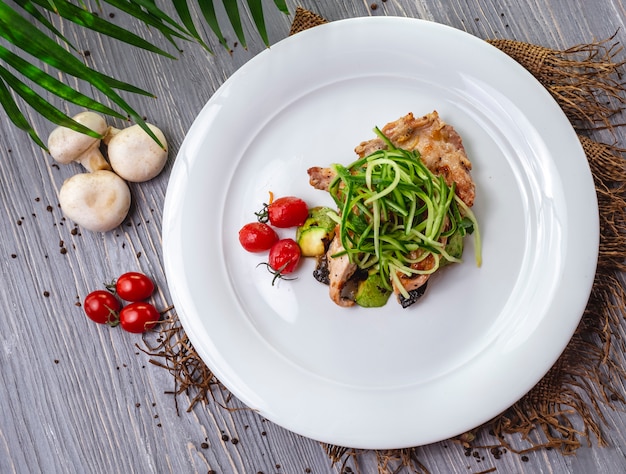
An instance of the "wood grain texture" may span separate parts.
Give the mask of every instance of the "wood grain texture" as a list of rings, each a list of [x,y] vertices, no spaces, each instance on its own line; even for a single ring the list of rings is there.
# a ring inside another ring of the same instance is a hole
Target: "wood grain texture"
[[[163,174],[148,183],[132,185],[133,203],[129,218],[115,231],[103,235],[74,230],[73,224],[62,217],[56,194],[65,179],[79,171],[78,165],[58,166],[4,117],[0,138],[0,258],[2,269],[0,329],[0,473],[221,473],[340,473],[341,466],[331,466],[321,444],[286,431],[245,408],[236,400],[227,401],[218,393],[215,401],[186,413],[188,399],[181,395],[178,414],[171,393],[175,383],[169,373],[148,363],[149,356],[137,348],[142,339],[88,322],[78,305],[87,293],[123,271],[140,270],[154,277],[159,290],[153,299],[161,309],[169,304],[168,287],[162,264],[161,231],[163,206],[169,173],[186,132],[206,101],[229,76],[264,48],[247,17],[243,19],[249,42],[246,50],[227,33],[232,52],[227,52],[203,29],[213,56],[195,44],[182,43],[179,59],[173,60],[138,50],[54,19],[55,24],[84,51],[90,52],[85,61],[99,70],[154,92],[156,99],[126,95],[128,102],[163,130],[170,143],[170,159]],[[619,0],[599,0],[595,2],[564,2],[560,0],[520,0],[512,3],[493,0],[391,0],[383,1],[289,0],[290,16],[273,11],[266,16],[271,44],[287,36],[296,6],[308,8],[332,21],[358,16],[392,15],[422,18],[453,26],[484,39],[511,38],[560,49],[617,34],[616,40],[624,44],[626,11]],[[419,459],[434,473],[480,473],[496,467],[498,473],[589,473],[610,474],[626,471],[626,416],[622,410],[605,410],[608,447],[583,447],[576,456],[565,457],[556,452],[540,451],[520,456],[509,451],[497,457],[487,449],[470,456],[457,443],[443,442],[418,449]],[[155,31],[143,28],[106,5],[102,13],[151,41],[164,44]],[[375,452],[365,452],[357,464],[349,463],[352,472],[377,473]],[[34,114],[30,116],[42,137],[47,137],[53,126]],[[617,134],[618,145],[624,146],[624,131]],[[84,84],[76,84],[83,92],[94,93]],[[63,105],[69,114],[79,111],[72,106]],[[227,405],[242,410],[230,411],[221,407]]]

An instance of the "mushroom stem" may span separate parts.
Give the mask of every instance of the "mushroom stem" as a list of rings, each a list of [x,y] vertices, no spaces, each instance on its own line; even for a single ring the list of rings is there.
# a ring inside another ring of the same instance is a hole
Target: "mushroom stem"
[[[81,155],[79,159],[74,160],[78,162],[90,172],[101,170],[111,170],[111,166],[106,160],[100,151],[98,147],[99,143],[95,143],[92,147],[87,150]]]
[[[122,131],[122,129],[119,129],[112,126],[109,126],[106,131],[102,139],[103,143],[108,146],[110,142],[113,138],[114,137]]]

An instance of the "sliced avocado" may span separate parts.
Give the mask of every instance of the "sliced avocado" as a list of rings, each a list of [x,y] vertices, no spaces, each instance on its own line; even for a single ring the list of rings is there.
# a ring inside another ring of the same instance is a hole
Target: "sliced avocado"
[[[336,225],[336,221],[330,216],[338,214],[333,209],[323,206],[320,206],[309,209],[309,216],[303,225],[298,228],[304,230],[305,230],[311,227],[321,227],[329,231],[333,231]]]
[[[355,295],[355,301],[359,306],[366,307],[381,307],[385,305],[390,297],[391,291],[384,287],[382,280],[378,272],[374,272],[369,274],[367,278],[359,283],[359,285]]]
[[[297,228],[296,233],[296,239],[302,251],[302,255],[306,257],[320,256],[324,254],[329,243],[333,239],[336,223],[329,215],[337,213],[328,207],[314,207],[309,210],[309,216],[303,225]]]

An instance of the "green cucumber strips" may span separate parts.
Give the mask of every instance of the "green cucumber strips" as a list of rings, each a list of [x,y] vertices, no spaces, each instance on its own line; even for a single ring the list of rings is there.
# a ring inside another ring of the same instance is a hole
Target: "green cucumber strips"
[[[355,161],[346,167],[338,164],[331,165],[336,174],[329,187],[329,191],[340,212],[340,237],[342,245],[352,262],[362,269],[379,272],[382,280],[388,289],[392,290],[392,281],[396,281],[396,287],[408,298],[408,294],[399,280],[398,273],[408,276],[434,273],[440,266],[442,258],[451,263],[461,261],[446,252],[446,238],[458,232],[462,235],[474,234],[476,264],[480,267],[481,261],[480,236],[476,219],[472,211],[455,193],[455,184],[448,186],[443,177],[434,175],[423,163],[418,151],[408,151],[395,147],[377,127],[374,132],[387,144],[387,149],[379,150]],[[434,264],[423,271],[411,266],[430,257],[434,258]]]

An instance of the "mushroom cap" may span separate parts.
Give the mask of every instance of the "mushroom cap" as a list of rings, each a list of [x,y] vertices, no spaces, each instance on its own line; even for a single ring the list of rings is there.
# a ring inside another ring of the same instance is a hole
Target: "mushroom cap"
[[[91,149],[98,147],[100,140],[65,127],[58,127],[50,133],[48,140],[48,149],[52,157],[58,162],[62,164],[67,164],[78,159]],[[89,128],[99,134],[104,135],[107,130],[107,125],[105,119],[97,113],[86,111],[78,114],[73,117],[74,120]]]
[[[166,163],[168,154],[166,138],[158,127],[148,123],[148,126],[159,140],[164,148],[160,147],[139,125],[134,125],[114,133],[110,139],[107,137],[108,146],[107,153],[111,167],[120,176],[129,182],[144,182],[156,177],[162,170]]]
[[[127,183],[112,171],[104,170],[99,170],[91,173],[79,173],[67,179],[63,184],[60,190],[59,197],[60,206],[65,215],[81,227],[95,232],[105,232],[116,228],[123,222],[129,211],[131,202],[131,194]]]

